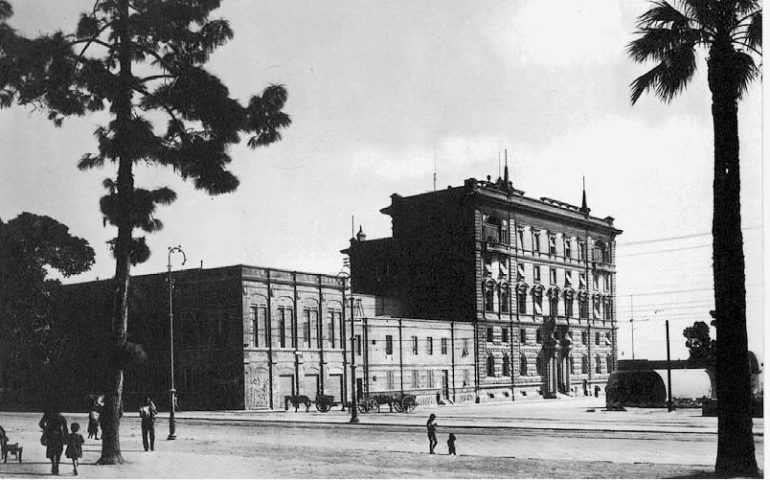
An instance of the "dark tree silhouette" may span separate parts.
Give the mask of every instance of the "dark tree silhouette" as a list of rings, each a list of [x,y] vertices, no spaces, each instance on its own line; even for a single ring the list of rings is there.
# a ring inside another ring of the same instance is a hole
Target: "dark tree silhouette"
[[[718,448],[715,473],[722,476],[753,476],[758,474],[752,431],[750,378],[747,341],[743,241],[741,229],[739,140],[738,131],[738,102],[745,93],[749,84],[761,75],[753,57],[761,57],[762,32],[762,15],[760,2],[753,0],[681,0],[674,2],[656,0],[638,20],[637,38],[628,46],[629,55],[637,62],[654,61],[655,67],[631,83],[631,99],[634,104],[646,90],[651,90],[663,101],[668,102],[685,89],[697,68],[697,50],[705,50],[708,73],[708,84],[712,97],[712,111],[714,138],[713,220],[713,273],[717,331],[716,373],[718,408]]]
[[[94,262],[94,252],[86,240],[71,235],[66,226],[47,216],[41,216],[25,212],[5,223],[0,219],[0,337],[5,339],[4,347],[0,352],[0,361],[4,368],[11,369],[18,375],[26,377],[28,386],[34,384],[33,392],[38,393],[57,376],[51,373],[59,367],[61,354],[64,347],[60,339],[52,335],[52,298],[61,281],[50,277],[49,270],[55,270],[65,277],[82,273],[90,269]]]
[[[710,327],[706,322],[699,321],[693,323],[693,325],[684,329],[683,335],[686,339],[686,345],[690,354],[690,360],[695,364],[704,368],[713,368],[714,357],[716,342],[710,338]]]
[[[220,7],[220,0],[96,0],[91,11],[82,14],[74,34],[58,32],[31,40],[15,37],[5,50],[5,64],[13,66],[13,76],[1,81],[7,99],[23,105],[37,105],[47,109],[49,118],[58,125],[69,116],[109,109],[110,122],[96,130],[98,152],[84,155],[77,166],[83,170],[114,164],[117,168],[116,176],[103,181],[107,192],[99,203],[106,222],[118,228],[111,245],[116,261],[111,347],[117,352],[126,350],[128,322],[128,296],[131,265],[147,260],[150,252],[143,237],[132,236],[135,229],[153,233],[163,227],[154,214],[157,206],[172,203],[177,195],[166,187],[148,191],[134,185],[134,166],[145,164],[169,167],[184,179],[194,182],[195,187],[213,195],[235,191],[240,181],[227,169],[231,161],[227,148],[247,134],[249,147],[265,146],[281,139],[280,130],[290,125],[290,117],[282,111],[288,95],[283,86],[271,85],[244,105],[232,97],[220,80],[203,68],[213,51],[231,39],[233,34],[226,20],[209,18],[212,11]],[[104,431],[100,464],[123,462],[119,439],[119,413],[123,384],[122,367],[117,361],[105,389]],[[160,118],[165,122],[162,129],[154,125]],[[10,8],[0,20],[10,16]]]

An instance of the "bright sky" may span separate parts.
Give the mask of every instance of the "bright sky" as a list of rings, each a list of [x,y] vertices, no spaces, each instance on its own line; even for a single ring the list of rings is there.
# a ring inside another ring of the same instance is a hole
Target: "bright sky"
[[[710,236],[713,157],[710,98],[705,79],[705,61],[687,91],[668,106],[648,95],[631,107],[628,84],[647,69],[630,61],[623,49],[633,37],[635,19],[648,4],[610,0],[547,0],[470,2],[442,0],[283,2],[228,0],[219,15],[230,20],[236,38],[215,53],[210,66],[242,101],[271,83],[285,84],[290,94],[286,109],[294,119],[282,142],[263,150],[233,149],[233,170],[242,182],[237,193],[212,198],[175,178],[170,172],[152,167],[140,167],[136,183],[148,188],[170,184],[180,196],[174,205],[159,211],[166,228],[148,239],[155,255],[134,274],[165,271],[167,246],[182,245],[190,266],[210,267],[240,263],[335,274],[343,265],[339,250],[347,246],[352,214],[371,239],[390,235],[390,218],[379,213],[393,193],[410,195],[432,190],[435,155],[439,188],[498,173],[498,152],[507,148],[514,185],[534,197],[547,196],[578,204],[585,174],[589,205],[596,216],[612,215],[624,233],[618,240],[619,357],[631,359],[631,295],[633,304],[635,358],[665,358],[664,319],[671,319],[672,357],[687,357],[681,331],[695,320],[707,320],[713,305]],[[41,113],[17,108],[0,111],[0,215],[5,221],[25,211],[52,216],[89,241],[98,253],[94,269],[76,280],[111,277],[115,266],[105,242],[116,233],[103,226],[98,207],[102,179],[115,174],[111,169],[80,172],[74,166],[83,153],[96,151],[93,132],[104,120],[98,116],[69,120],[58,130]],[[762,241],[761,85],[756,84],[740,106],[742,184],[750,347],[763,358]],[[92,0],[12,0],[16,13],[10,22],[28,35],[74,28],[79,14],[92,6]],[[688,238],[651,242],[647,241],[684,236]]]

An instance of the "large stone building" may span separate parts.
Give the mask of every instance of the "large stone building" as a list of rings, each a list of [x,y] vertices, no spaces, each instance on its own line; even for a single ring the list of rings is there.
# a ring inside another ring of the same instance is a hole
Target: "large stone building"
[[[463,186],[406,197],[392,195],[391,205],[381,210],[392,218],[392,237],[368,241],[362,231],[344,252],[350,255],[353,292],[398,299],[406,317],[449,321],[474,327],[475,387],[479,399],[538,393],[550,398],[560,393],[591,393],[595,387],[604,385],[617,359],[615,304],[615,237],[622,232],[613,226],[613,217],[593,218],[584,198],[582,208],[548,198],[532,199],[513,187],[506,175],[495,182],[467,179]]]
[[[584,395],[604,386],[616,360],[614,245],[617,231],[611,218],[592,218],[585,204],[580,208],[547,198],[529,199],[507,181],[507,177],[496,182],[469,179],[460,187],[406,197],[393,194],[391,206],[381,210],[392,217],[393,236],[368,241],[361,230],[344,252],[350,256],[350,278],[241,265],[208,269],[191,269],[173,272],[173,298],[175,382],[181,409],[284,409],[286,396],[323,394],[352,399],[351,360],[356,364],[355,390],[358,396],[406,393],[416,395],[420,403],[498,401],[536,395],[553,398],[560,393]],[[57,304],[53,330],[66,341],[67,377],[58,388],[76,403],[87,393],[99,393],[106,364],[116,360],[102,349],[108,332],[113,290],[111,280],[67,285]],[[126,368],[124,397],[129,409],[148,393],[158,399],[168,398],[171,371],[168,286],[166,273],[133,277],[130,290],[129,341],[142,345],[148,360]],[[18,378],[0,392],[0,408],[15,408],[35,402],[33,392],[24,392],[24,378]],[[0,379],[14,378],[15,373],[0,364]]]

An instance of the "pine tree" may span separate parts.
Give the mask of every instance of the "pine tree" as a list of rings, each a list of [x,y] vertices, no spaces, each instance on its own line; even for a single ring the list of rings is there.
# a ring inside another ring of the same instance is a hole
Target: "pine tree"
[[[281,139],[280,130],[290,125],[290,118],[283,110],[288,93],[282,85],[270,85],[244,105],[231,96],[226,86],[204,68],[212,52],[234,36],[226,20],[209,18],[220,5],[220,0],[96,0],[91,11],[82,14],[74,33],[58,32],[31,40],[20,39],[14,34],[4,51],[0,46],[0,65],[10,65],[13,76],[0,77],[6,102],[46,107],[50,119],[58,126],[67,117],[108,109],[110,121],[96,130],[98,152],[85,154],[77,165],[82,171],[113,164],[118,172],[103,182],[107,192],[99,203],[106,222],[118,228],[111,246],[116,263],[110,343],[116,358],[105,386],[104,431],[100,464],[122,463],[119,434],[123,373],[120,353],[131,349],[126,340],[129,326],[128,296],[131,266],[146,260],[150,253],[143,236],[134,237],[134,231],[155,232],[163,227],[155,212],[157,206],[171,204],[177,196],[169,187],[146,190],[134,185],[134,168],[137,164],[164,165],[212,196],[235,191],[240,182],[228,169],[231,160],[227,149],[247,135],[250,148],[266,146]],[[0,23],[11,15],[0,0]],[[158,127],[158,118],[164,118],[165,124]]]

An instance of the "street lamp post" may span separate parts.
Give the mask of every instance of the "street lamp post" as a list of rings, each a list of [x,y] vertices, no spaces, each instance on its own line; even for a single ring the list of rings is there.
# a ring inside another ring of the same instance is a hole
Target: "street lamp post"
[[[356,380],[355,349],[354,318],[354,301],[351,287],[350,304],[350,345],[351,361],[350,365],[351,387],[351,405],[350,407],[351,415],[349,423],[358,423],[359,421],[357,414]],[[343,306],[345,302],[346,282],[350,278],[350,274],[344,270],[338,273],[337,278],[341,281],[343,289]]]
[[[183,258],[182,265],[186,264],[186,256],[180,246],[168,247],[168,279],[169,304],[170,350],[170,378],[171,382],[170,393],[170,401],[171,405],[170,409],[169,430],[168,440],[176,440],[175,427],[176,390],[174,380],[174,363],[173,318],[173,282],[172,275],[171,254],[177,252],[181,254]]]

